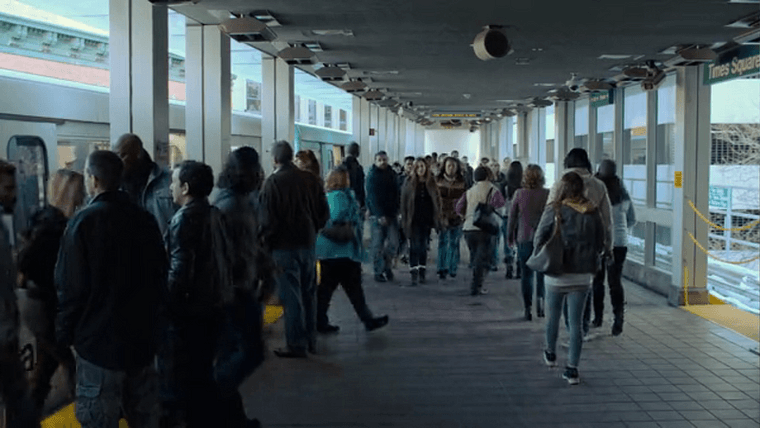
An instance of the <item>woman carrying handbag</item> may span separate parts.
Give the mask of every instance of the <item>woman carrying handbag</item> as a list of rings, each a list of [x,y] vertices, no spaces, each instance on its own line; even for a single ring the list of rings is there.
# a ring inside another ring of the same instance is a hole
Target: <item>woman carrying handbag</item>
[[[605,229],[597,206],[584,196],[584,181],[576,172],[568,172],[562,178],[558,197],[545,208],[537,229],[534,240],[535,250],[527,265],[546,274],[548,320],[546,328],[546,347],[543,353],[544,362],[552,368],[557,364],[556,345],[563,302],[567,299],[570,342],[567,362],[563,377],[569,384],[574,385],[579,383],[578,365],[581,353],[582,343],[581,323],[586,297],[604,252]]]

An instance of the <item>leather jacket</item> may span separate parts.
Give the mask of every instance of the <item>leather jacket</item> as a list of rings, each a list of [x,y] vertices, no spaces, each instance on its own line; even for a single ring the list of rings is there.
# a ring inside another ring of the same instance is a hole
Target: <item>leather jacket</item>
[[[221,211],[217,208],[210,205],[207,198],[193,199],[183,206],[172,218],[166,238],[167,251],[169,255],[169,265],[168,286],[170,315],[176,320],[183,317],[205,317],[212,318],[219,315],[225,293],[230,293],[231,278],[228,269],[231,264],[231,259],[226,246],[226,228]]]
[[[151,162],[151,170],[148,179],[142,192],[134,198],[138,205],[153,215],[157,222],[162,235],[165,234],[174,215],[178,208],[176,204],[174,204],[170,188],[172,177],[171,172],[155,163]]]
[[[0,222],[0,346],[16,343],[18,339],[18,330],[19,324],[17,302],[15,291],[16,277],[16,270],[12,254],[9,237],[9,233],[3,222]]]

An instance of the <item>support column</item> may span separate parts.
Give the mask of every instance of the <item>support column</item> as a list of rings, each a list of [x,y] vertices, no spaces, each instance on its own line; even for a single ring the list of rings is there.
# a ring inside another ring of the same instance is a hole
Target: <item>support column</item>
[[[588,134],[589,148],[588,152],[589,158],[592,164],[592,167],[595,172],[602,158],[602,149],[601,145],[602,143],[599,139],[597,133],[597,107],[594,107],[590,101],[589,103],[589,130]]]
[[[564,169],[563,163],[566,155],[572,146],[574,141],[573,128],[573,119],[574,115],[572,111],[573,107],[573,103],[569,101],[557,101],[555,105],[555,143],[554,147],[555,173],[555,181],[559,180]]]
[[[614,128],[613,151],[613,158],[618,166],[619,169],[622,173],[623,163],[623,135],[625,126],[624,125],[624,113],[623,109],[624,103],[624,89],[614,89]]]
[[[188,25],[186,29],[186,83],[187,99],[185,112],[186,116],[186,141],[188,158],[202,161],[211,166],[216,173],[220,172],[230,150],[231,120],[231,85],[230,38],[213,25]]]
[[[169,129],[168,77],[168,16],[166,6],[154,6],[145,0],[109,0],[109,15],[110,33],[109,44],[110,66],[110,90],[109,107],[110,133],[111,141],[115,142],[123,133],[135,133],[142,139],[145,149],[158,164],[168,165]]]
[[[514,160],[518,160],[525,165],[529,160],[529,153],[530,143],[529,139],[530,125],[528,116],[528,112],[520,112],[517,116],[517,152]]]
[[[545,159],[545,131],[545,110],[541,108],[534,108],[528,115],[528,162],[536,164],[541,163],[540,159]]]
[[[260,156],[265,173],[272,173],[274,166],[271,150],[274,143],[281,140],[287,141],[294,145],[295,134],[294,111],[294,69],[284,61],[278,58],[262,54],[262,152]]]
[[[516,142],[514,141],[513,126],[515,126],[516,116],[512,116],[507,118],[506,125],[506,152],[504,157],[508,157],[512,160],[516,159],[516,154],[514,150],[514,145]]]
[[[684,286],[688,286],[689,304],[705,304],[710,301],[706,286],[707,266],[707,256],[692,241],[689,232],[703,245],[708,242],[708,226],[689,208],[689,201],[693,201],[697,209],[705,215],[709,212],[708,200],[710,155],[711,147],[710,118],[711,94],[709,86],[703,84],[703,68],[699,66],[679,68],[677,72],[675,170],[682,173],[682,188],[674,188],[673,227],[673,282],[668,301],[673,305],[684,305]]]
[[[535,109],[537,120],[537,138],[535,147],[537,147],[537,154],[533,163],[540,165],[545,166],[547,157],[546,138],[546,108]]]
[[[372,155],[369,145],[369,103],[361,97],[354,96],[352,99],[352,120],[353,124],[352,129],[354,141],[360,146],[360,152],[359,163],[366,166],[373,161],[371,159]]]

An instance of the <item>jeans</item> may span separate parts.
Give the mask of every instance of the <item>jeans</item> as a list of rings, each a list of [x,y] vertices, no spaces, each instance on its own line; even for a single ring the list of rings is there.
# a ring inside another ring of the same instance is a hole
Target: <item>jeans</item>
[[[614,262],[608,266],[603,263],[600,269],[595,276],[593,283],[593,292],[589,295],[588,300],[584,314],[584,323],[588,324],[590,317],[592,301],[592,293],[593,297],[594,319],[601,321],[603,316],[605,291],[604,282],[605,270],[607,274],[607,280],[610,290],[610,298],[613,309],[613,313],[616,318],[622,317],[624,310],[624,291],[621,278],[623,266],[627,255],[627,247],[613,247]]]
[[[547,299],[546,304],[548,312],[548,318],[546,328],[546,349],[552,353],[556,353],[556,347],[560,318],[565,300],[567,300],[567,313],[566,317],[569,326],[570,340],[570,344],[568,355],[567,366],[577,368],[581,353],[582,343],[581,320],[586,299],[587,291],[578,291],[564,292],[551,287],[547,291]]]
[[[457,275],[460,258],[460,243],[462,236],[462,226],[456,226],[445,229],[439,233],[438,255],[437,264],[437,271],[447,273],[453,276]]]
[[[360,263],[347,258],[341,258],[339,259],[326,259],[320,261],[321,269],[321,280],[317,292],[317,325],[321,326],[325,326],[329,325],[329,319],[327,314],[332,296],[338,285],[341,285],[353,307],[357,315],[362,322],[366,323],[372,319],[372,314],[366,303],[365,296],[362,286],[361,265]]]
[[[485,232],[477,230],[465,231],[464,234],[471,256],[473,264],[473,280],[471,286],[471,291],[475,292],[481,289],[483,284],[484,278],[486,273],[489,269],[490,257],[493,252],[493,236]]]
[[[314,248],[301,248],[292,250],[274,250],[272,254],[274,261],[281,270],[277,275],[275,280],[278,288],[279,296],[284,308],[286,339],[288,347],[292,350],[306,350],[309,345],[314,345],[316,338],[316,260]]]
[[[411,269],[422,267],[424,268],[426,264],[428,251],[428,243],[430,239],[431,230],[430,226],[422,226],[414,224],[413,223],[410,238],[409,261],[409,265]]]
[[[533,285],[533,271],[525,264],[532,254],[534,249],[532,241],[518,243],[517,247],[518,263],[522,272],[521,281],[522,291],[524,303],[524,307],[529,309],[532,307]],[[544,274],[540,272],[535,272],[536,280],[536,298],[544,298],[545,293],[544,278]]]
[[[380,224],[378,217],[373,216],[371,219],[371,244],[375,275],[379,275],[391,269],[393,256],[395,256],[399,238],[398,221],[396,217],[388,218],[388,223],[384,226]]]
[[[123,409],[125,418],[130,427],[151,428],[158,428],[159,422],[158,380],[155,370],[152,365],[137,369],[125,371],[116,371],[103,368],[89,362],[76,355],[76,407],[75,414],[77,419],[83,428],[117,427]]]

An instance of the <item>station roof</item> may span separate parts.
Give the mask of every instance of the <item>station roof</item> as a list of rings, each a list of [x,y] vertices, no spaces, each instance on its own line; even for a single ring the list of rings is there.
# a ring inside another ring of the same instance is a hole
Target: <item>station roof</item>
[[[549,89],[560,87],[576,72],[580,78],[607,79],[619,74],[622,66],[642,64],[646,60],[664,61],[674,55],[661,52],[676,45],[700,45],[718,47],[747,30],[725,26],[731,22],[760,10],[759,1],[694,0],[682,1],[643,0],[509,1],[479,0],[331,0],[322,2],[309,0],[203,0],[197,3],[171,6],[177,11],[203,24],[217,24],[230,18],[232,12],[245,14],[266,9],[283,25],[272,28],[278,37],[274,42],[251,44],[264,52],[275,54],[289,44],[318,40],[324,50],[316,54],[320,63],[349,63],[349,78],[371,77],[370,87],[384,89],[390,97],[432,110],[476,111],[498,109],[535,97],[545,97]],[[471,43],[485,25],[503,25],[514,50],[509,56],[482,62],[475,56]],[[318,30],[350,30],[351,35],[316,35]]]

